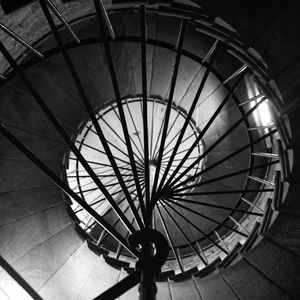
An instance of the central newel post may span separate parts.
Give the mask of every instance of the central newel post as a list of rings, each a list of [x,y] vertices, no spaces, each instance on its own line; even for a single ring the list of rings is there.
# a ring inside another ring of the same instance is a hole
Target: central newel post
[[[139,299],[142,300],[155,300],[157,291],[156,283],[156,276],[161,272],[161,267],[167,259],[168,253],[168,245],[166,240],[164,236],[159,232],[149,228],[146,228],[135,233],[129,237],[128,241],[131,246],[136,247],[141,247],[141,255],[136,265],[136,269],[140,274]]]

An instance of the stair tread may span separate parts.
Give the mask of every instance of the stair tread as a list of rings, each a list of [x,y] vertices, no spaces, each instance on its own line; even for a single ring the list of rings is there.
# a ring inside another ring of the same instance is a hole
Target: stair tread
[[[295,298],[295,299],[300,298],[300,292],[298,287],[300,286],[300,258],[296,255],[289,251],[274,244],[270,242],[265,239],[263,239],[260,244],[249,252],[244,255],[245,259],[248,261],[261,271],[268,278],[274,282],[284,290]]]
[[[69,258],[61,267],[50,279],[42,288],[38,293],[45,299],[59,299],[62,294],[62,287],[69,287],[66,289],[64,289],[63,294],[65,299],[76,299],[82,288],[96,264],[98,260],[98,256],[91,252],[86,243],[83,243]]]
[[[230,268],[220,270],[220,272],[224,277],[226,281],[235,292],[239,298],[244,300],[261,299],[286,299],[287,295],[280,290],[276,285],[272,283],[254,268],[248,265],[245,261],[241,260]],[[252,283],[250,284],[245,284],[245,282]]]
[[[169,283],[171,294],[171,299],[174,300],[178,300],[182,299],[191,300],[199,299],[200,297],[199,292],[193,280],[192,279],[188,279],[188,280],[180,282],[175,282],[169,281]]]
[[[12,264],[12,265],[20,274],[35,290],[39,290],[60,268],[81,245],[82,245],[83,241],[77,234],[74,229],[73,224],[71,224],[41,244],[32,249]]]
[[[214,274],[214,275],[203,278],[198,278],[194,277],[194,280],[199,290],[202,299],[209,300],[222,300],[226,299],[230,300],[239,299],[234,293],[230,287],[226,283],[222,277],[219,273]]]
[[[112,286],[117,283],[119,275],[120,275],[120,271],[108,265],[102,257],[99,257],[97,263],[84,284],[80,293],[77,298],[81,300],[88,300],[93,299],[98,296]]]
[[[65,204],[61,204],[60,206],[54,207],[38,213],[19,220],[13,223],[1,226],[0,237],[0,241],[6,241],[6,243],[0,243],[0,249],[1,255],[10,263],[11,263],[21,258],[37,246],[41,245],[56,235],[62,230],[69,226],[73,226],[65,210]]]

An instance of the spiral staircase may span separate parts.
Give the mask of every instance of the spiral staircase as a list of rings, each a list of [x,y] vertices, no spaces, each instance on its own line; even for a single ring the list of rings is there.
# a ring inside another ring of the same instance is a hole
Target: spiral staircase
[[[299,299],[300,256],[299,237],[298,164],[299,41],[296,37],[300,29],[297,13],[300,7],[297,1],[275,1],[270,5],[256,1],[242,4],[238,1],[61,1],[42,0],[35,2],[2,1],[0,28],[0,100],[1,161],[0,226],[0,299],[138,299],[149,299],[142,293],[151,285],[142,281],[143,268],[139,267],[143,245],[129,242],[131,237],[150,228],[161,234],[167,243],[166,257],[155,276],[158,299]],[[160,247],[155,241],[149,246],[158,256]]]

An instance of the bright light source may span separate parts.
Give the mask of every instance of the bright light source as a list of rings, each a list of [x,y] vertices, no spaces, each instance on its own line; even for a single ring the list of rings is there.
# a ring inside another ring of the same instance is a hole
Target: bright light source
[[[267,126],[272,124],[272,117],[270,111],[269,103],[268,100],[265,100],[264,102],[259,105],[258,109],[258,113],[260,121],[262,126]]]
[[[259,126],[266,126],[271,125],[273,124],[272,117],[268,100],[267,99],[263,101],[253,113],[253,115],[255,119],[256,124]],[[254,98],[260,95],[262,96],[249,103],[251,108],[259,102],[261,101],[264,96],[264,95],[260,93],[257,87],[254,82],[249,80],[249,78],[246,78],[246,81],[247,91],[249,99]]]

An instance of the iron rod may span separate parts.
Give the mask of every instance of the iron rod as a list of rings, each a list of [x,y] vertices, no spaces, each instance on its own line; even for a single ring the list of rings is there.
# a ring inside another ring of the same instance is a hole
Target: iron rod
[[[190,165],[187,169],[183,171],[183,173],[174,180],[171,185],[173,186],[173,185],[187,173],[206,156],[220,143],[245,120],[245,118],[252,114],[265,99],[263,99],[260,101],[255,105],[244,115],[237,121],[221,136],[208,148]]]
[[[29,284],[4,258],[0,255],[0,266],[17,282],[31,297],[35,300],[43,300],[43,298],[39,296],[39,295]]]
[[[189,150],[185,155],[184,157],[170,177],[165,185],[169,185],[180,169],[183,164],[185,163],[189,156],[202,138],[203,138],[204,134],[207,132],[211,125],[217,117],[222,109],[229,100],[244,77],[246,73],[244,70],[244,73],[239,78],[232,88],[230,90],[218,107],[197,138],[194,142]],[[183,176],[181,175],[177,177],[171,185],[172,185],[177,182],[179,177],[181,178]],[[199,157],[203,157],[202,155]]]
[[[141,35],[141,55],[142,81],[142,85],[143,111],[143,125],[144,147],[144,166],[145,170],[144,174],[145,178],[145,186],[146,218],[145,222],[147,226],[150,226],[150,222],[152,213],[149,208],[150,198],[150,177],[149,154],[148,131],[148,122],[147,91],[147,72],[146,49],[146,42],[147,36],[146,38],[147,31],[146,14],[146,10],[144,5],[140,5],[140,13]]]
[[[243,236],[247,237],[248,236],[239,231],[224,224],[223,224],[218,221],[203,214],[188,207],[180,204],[179,203],[169,199],[165,199],[165,200],[170,202],[180,207],[197,215],[201,217],[219,225],[225,228],[233,231]]]
[[[195,200],[178,198],[174,197],[171,197],[169,198],[177,201],[189,203],[198,205],[203,206],[218,208],[219,209],[232,211],[236,212],[240,212],[246,214],[260,216],[264,215],[261,213],[252,212],[245,210],[238,209],[236,208],[230,207],[214,204],[197,201]]]
[[[34,48],[23,39],[12,31],[10,29],[0,22],[0,29],[15,40],[21,44],[36,55],[37,56],[41,58],[44,58],[43,54],[42,54]],[[1,79],[6,79],[3,75]]]
[[[156,190],[158,182],[159,176],[159,172],[163,155],[165,143],[166,135],[167,132],[173,99],[179,68],[181,57],[184,40],[185,33],[186,27],[186,20],[182,20],[181,26],[178,38],[178,46],[176,54],[175,63],[171,81],[171,85],[169,95],[167,107],[166,109],[164,125],[162,135],[157,162],[155,173],[153,186],[152,188],[153,192],[151,196],[151,202],[155,201],[156,195]]]
[[[178,230],[179,230],[182,235],[188,243],[190,246],[195,252],[202,262],[206,265],[208,264],[207,262],[202,256],[192,243],[191,241],[179,225],[175,219],[164,206],[164,205],[161,204],[161,206],[163,209],[167,214],[173,222]]]
[[[209,237],[209,235],[205,234],[201,229],[188,219],[176,209],[167,202],[162,199],[161,200],[168,206],[180,216],[188,223],[197,230],[208,240],[212,243],[222,251],[227,254],[228,254],[228,251],[226,250],[215,242],[214,240]]]
[[[205,174],[205,173],[221,164],[227,160],[228,160],[242,152],[247,149],[263,140],[268,137],[269,137],[277,132],[277,129],[274,129],[274,130],[262,136],[251,143],[249,143],[241,148],[226,156],[220,160],[207,167],[194,175],[195,176],[199,177],[201,175]]]
[[[197,91],[186,118],[183,126],[178,137],[172,153],[165,171],[160,183],[158,190],[158,194],[162,188],[169,171],[177,152],[190,121],[194,112],[194,110],[200,97],[206,83],[208,77],[215,58],[216,56],[216,52],[215,50],[211,59],[203,77]]]
[[[191,185],[183,187],[184,188],[176,189],[176,188],[194,179],[193,176],[189,178],[183,182],[172,188],[178,192],[197,187],[225,179],[246,173],[255,170],[273,165],[279,163],[279,160],[273,161],[267,163],[254,166],[247,168],[231,173],[217,177]],[[248,177],[253,179],[255,179],[250,176]]]
[[[106,10],[105,8],[102,0],[96,0],[98,3],[98,7],[100,7],[101,12],[107,27],[110,35],[113,41],[114,40],[116,39],[112,24],[111,23]]]
[[[175,193],[172,195],[179,196],[187,196],[204,195],[212,195],[223,194],[227,194],[250,193],[267,192],[271,192],[274,190],[272,189],[254,189],[252,190],[236,190],[224,191],[226,190],[220,191],[202,192],[181,193],[177,194]]]
[[[51,0],[39,0],[42,1],[46,1],[46,2],[48,6],[55,15],[64,26],[67,30],[71,36],[72,36],[76,43],[80,43],[80,40],[76,35],[66,20],[61,13],[60,13],[52,2]]]
[[[165,232],[169,243],[171,247],[173,253],[175,257],[180,268],[181,272],[184,272],[184,270],[180,260],[175,249],[174,245],[169,232],[167,228],[158,205],[156,205],[156,209],[158,213]]]

